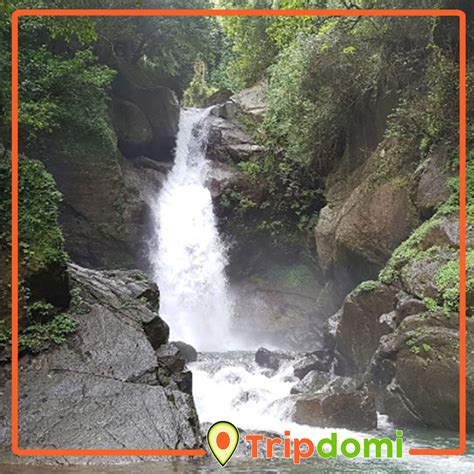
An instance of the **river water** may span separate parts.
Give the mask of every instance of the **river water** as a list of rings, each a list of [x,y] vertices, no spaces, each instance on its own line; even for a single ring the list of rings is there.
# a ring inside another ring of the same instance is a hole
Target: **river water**
[[[289,430],[292,437],[305,437],[316,441],[335,431],[339,438],[389,437],[393,439],[396,428],[404,430],[404,456],[400,459],[379,460],[358,458],[351,460],[340,458],[324,460],[315,456],[296,466],[289,460],[281,458],[270,460],[248,458],[250,449],[243,443],[226,466],[227,472],[237,473],[256,472],[264,473],[355,472],[399,473],[406,472],[443,472],[474,473],[474,439],[468,439],[468,454],[461,457],[435,457],[409,456],[408,449],[412,447],[456,447],[458,442],[455,433],[439,431],[396,427],[380,414],[377,430],[367,433],[359,433],[341,429],[326,429],[296,424],[291,421],[291,404],[286,398],[296,381],[289,363],[275,372],[257,366],[254,361],[254,351],[248,353],[246,345],[238,335],[238,325],[232,327],[233,305],[225,272],[227,262],[225,249],[218,234],[210,193],[206,186],[206,149],[209,126],[209,110],[188,109],[181,112],[175,164],[162,189],[152,204],[157,239],[150,256],[155,278],[161,291],[161,315],[170,325],[172,340],[183,340],[192,344],[200,351],[198,361],[190,364],[193,375],[193,392],[200,420],[203,425],[221,420],[228,420],[246,432],[264,431],[283,436],[284,430]],[[172,459],[157,463],[145,463],[127,466],[93,467],[52,467],[0,465],[0,474],[42,474],[58,472],[85,473],[118,473],[137,474],[222,472],[222,468],[209,456],[203,459]]]

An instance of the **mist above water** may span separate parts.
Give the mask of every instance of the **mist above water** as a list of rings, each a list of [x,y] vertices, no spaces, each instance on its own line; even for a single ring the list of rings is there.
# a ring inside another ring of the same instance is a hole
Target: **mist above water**
[[[232,303],[225,274],[226,254],[218,233],[210,192],[205,185],[207,167],[205,158],[210,122],[208,118],[209,109],[181,109],[174,166],[167,177],[163,187],[152,203],[152,212],[155,229],[156,241],[150,256],[154,277],[160,288],[160,314],[170,326],[172,339],[186,341],[201,351],[217,351],[228,350],[231,344],[230,329],[232,314]]]

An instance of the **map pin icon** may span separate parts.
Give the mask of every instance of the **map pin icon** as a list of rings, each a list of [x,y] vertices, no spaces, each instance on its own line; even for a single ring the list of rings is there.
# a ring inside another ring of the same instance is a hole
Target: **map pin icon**
[[[224,421],[220,421],[213,424],[209,429],[207,435],[208,444],[213,454],[219,463],[223,466],[227,463],[233,454],[239,442],[239,433],[236,427],[231,423]]]

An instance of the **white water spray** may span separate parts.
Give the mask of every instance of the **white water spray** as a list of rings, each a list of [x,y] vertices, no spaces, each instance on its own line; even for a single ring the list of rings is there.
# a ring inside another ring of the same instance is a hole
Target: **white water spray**
[[[155,279],[159,285],[161,297],[160,313],[170,326],[172,339],[185,341],[200,350],[220,351],[229,349],[232,306],[225,275],[226,257],[217,229],[210,192],[205,185],[207,166],[205,158],[209,126],[209,110],[185,109],[181,111],[174,166],[164,184],[163,188],[152,204],[152,211],[158,239],[156,248],[150,253]]]

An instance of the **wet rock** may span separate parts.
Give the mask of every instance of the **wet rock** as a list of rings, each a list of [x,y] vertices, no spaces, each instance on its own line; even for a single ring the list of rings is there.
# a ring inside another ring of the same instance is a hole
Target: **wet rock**
[[[310,351],[322,345],[322,318],[318,318],[315,309],[316,298],[319,288],[318,280],[306,271],[306,267],[281,265],[260,273],[253,274],[253,278],[246,278],[241,281],[232,281],[233,298],[236,303],[235,316],[241,324],[241,330],[246,339],[260,345],[270,344],[287,351]],[[292,287],[290,277],[297,272],[306,276],[299,281],[298,288]],[[239,265],[242,261],[243,256],[233,265]],[[246,248],[242,247],[242,253],[246,253]],[[236,258],[241,257],[240,251]]]
[[[156,318],[148,322],[143,324],[144,331],[150,343],[154,349],[157,349],[168,341],[169,333],[169,326],[160,318]]]
[[[212,110],[212,114],[222,118],[230,120],[234,118],[237,112],[238,108],[235,102],[231,100],[228,100],[216,106]]]
[[[291,394],[310,393],[316,393],[320,391],[329,383],[333,376],[330,373],[316,370],[312,370],[305,375],[304,378],[292,387],[290,392]]]
[[[336,345],[336,338],[338,326],[342,317],[342,309],[341,309],[328,318],[324,326],[324,347],[329,350],[333,351]]]
[[[391,311],[391,312],[383,314],[379,317],[379,322],[381,327],[381,331],[384,333],[388,333],[392,331],[396,328],[397,324],[397,315],[396,311]]]
[[[125,98],[137,106],[146,118],[150,125],[152,137],[145,150],[145,155],[159,161],[173,161],[173,151],[178,130],[179,114],[179,103],[175,93],[171,90],[165,87],[143,87],[130,81],[123,92]]]
[[[315,229],[315,240],[320,264],[323,271],[327,272],[335,262],[335,252],[334,237],[338,222],[337,216],[337,212],[328,205],[321,209],[319,216],[318,223]]]
[[[70,276],[73,288],[79,289],[81,302],[69,310],[70,314],[77,322],[77,330],[65,343],[39,355],[20,357],[20,446],[33,448],[60,447],[117,449],[122,448],[153,449],[196,448],[202,445],[197,414],[191,394],[191,375],[184,370],[184,362],[177,348],[162,344],[156,353],[143,325],[154,326],[156,336],[161,341],[167,341],[167,327],[154,322],[161,321],[150,298],[157,288],[142,274],[135,271],[96,271],[70,265]],[[137,458],[99,458],[50,458],[54,462],[96,463],[133,462],[144,460]],[[4,414],[9,413],[11,385],[3,378],[0,382],[0,408]],[[5,415],[1,420],[0,441],[4,446],[10,443],[10,417]],[[159,377],[160,369],[166,370],[169,383],[162,383]],[[86,305],[89,312],[78,310]]]
[[[293,367],[294,371],[294,375],[301,380],[311,371],[322,371],[326,372],[329,371],[331,360],[331,355],[332,355],[329,351],[323,350],[311,353],[305,356],[296,363]]]
[[[315,229],[316,244],[319,258],[325,271],[334,273],[336,280],[353,287],[358,282],[373,278],[383,266],[397,246],[409,236],[411,232],[419,223],[415,208],[411,202],[408,191],[393,182],[386,182],[374,189],[366,183],[361,184],[352,191],[343,203],[338,206],[328,204],[320,213],[321,217]]]
[[[138,168],[142,168],[150,170],[154,170],[158,172],[163,174],[167,174],[172,168],[174,164],[167,162],[161,162],[153,160],[145,156],[141,155],[130,159],[134,166]]]
[[[245,177],[239,169],[232,165],[216,161],[209,161],[207,167],[206,184],[211,193],[211,195],[214,200],[222,195],[223,192],[228,189],[232,189],[243,184]]]
[[[60,207],[60,222],[65,240],[65,249],[72,260],[87,267],[116,268],[136,268],[139,250],[143,245],[146,232],[148,206],[141,192],[140,187],[128,180],[129,163],[121,154],[117,147],[114,131],[110,128],[110,139],[99,141],[96,137],[74,136],[52,136],[47,155],[38,155],[53,176],[63,197],[63,201]]]
[[[376,189],[369,192],[365,187],[356,188],[342,208],[340,214],[340,218],[335,235],[336,243],[336,259],[343,261],[345,256],[357,256],[368,263],[380,268],[387,260],[395,248],[410,235],[411,231],[419,225],[415,209],[411,202],[408,191],[394,183],[389,182],[382,185]],[[360,225],[361,221],[365,225]]]
[[[320,427],[344,428],[354,430],[370,430],[376,428],[377,424],[377,416],[374,396],[365,389],[358,390],[336,391],[321,392],[313,394],[303,394],[294,396],[294,411],[291,419],[296,423]]]
[[[181,354],[184,358],[186,363],[193,362],[197,361],[197,352],[195,348],[189,344],[186,343],[181,341],[174,341],[170,344],[178,348]]]
[[[282,355],[273,352],[265,348],[261,347],[257,351],[255,355],[255,361],[259,366],[267,368],[274,370],[278,370],[280,366]]]
[[[204,105],[205,107],[209,107],[213,105],[218,105],[224,103],[228,101],[232,95],[232,91],[225,89],[220,89],[214,93],[205,100]]]

